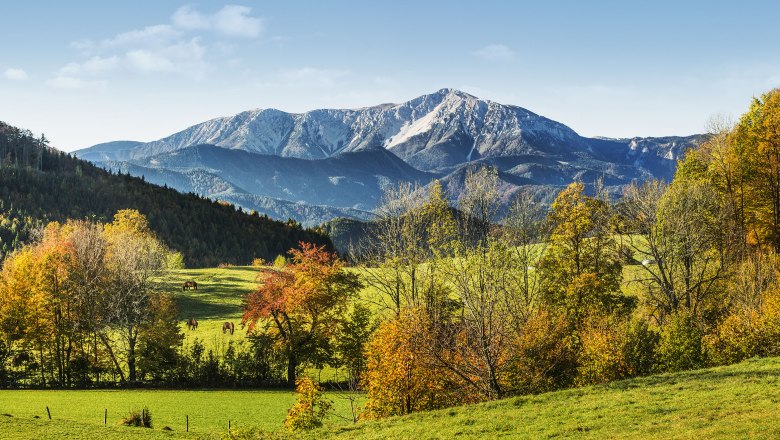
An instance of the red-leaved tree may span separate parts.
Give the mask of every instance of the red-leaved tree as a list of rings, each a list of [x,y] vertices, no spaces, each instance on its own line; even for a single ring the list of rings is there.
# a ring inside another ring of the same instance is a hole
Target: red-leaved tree
[[[300,249],[290,250],[291,263],[282,269],[262,268],[259,277],[263,281],[255,291],[248,293],[244,307],[243,322],[247,324],[250,333],[256,330],[258,323],[262,323],[264,331],[269,332],[287,356],[287,383],[295,387],[297,370],[300,366],[326,357],[331,340],[345,314],[349,298],[356,295],[361,286],[357,275],[344,270],[344,263],[334,254],[327,251],[325,247],[301,242]]]

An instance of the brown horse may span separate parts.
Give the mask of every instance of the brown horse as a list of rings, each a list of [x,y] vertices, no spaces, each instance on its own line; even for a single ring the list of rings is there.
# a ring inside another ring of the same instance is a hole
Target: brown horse
[[[223,326],[222,327],[223,334],[224,334],[229,331],[231,335],[233,335],[235,327],[233,322],[224,322]]]
[[[185,281],[182,287],[183,292],[184,291],[191,289],[196,290],[198,289],[198,284],[194,281]]]
[[[198,322],[194,317],[190,317],[187,322],[187,323],[189,330],[196,330],[198,327]]]

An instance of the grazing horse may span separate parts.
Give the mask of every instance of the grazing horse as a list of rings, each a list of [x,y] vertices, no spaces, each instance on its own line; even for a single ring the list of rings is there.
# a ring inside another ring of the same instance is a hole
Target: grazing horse
[[[184,291],[191,289],[196,290],[198,289],[198,284],[194,281],[185,281],[182,287],[183,292]]]
[[[224,322],[223,326],[222,327],[223,334],[224,334],[229,331],[231,335],[233,335],[235,327],[233,322]]]
[[[198,322],[194,317],[190,317],[187,322],[188,328],[191,330],[196,330],[198,327]]]

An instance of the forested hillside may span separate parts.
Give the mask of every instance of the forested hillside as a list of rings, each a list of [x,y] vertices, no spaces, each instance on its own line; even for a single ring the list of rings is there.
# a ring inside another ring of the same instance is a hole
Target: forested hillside
[[[93,218],[99,220],[109,220],[116,211],[129,208],[136,209],[148,217],[151,229],[170,247],[181,252],[188,266],[213,266],[221,263],[246,264],[256,257],[270,259],[294,247],[300,241],[331,245],[326,235],[311,229],[305,229],[293,222],[280,222],[255,214],[248,214],[229,205],[206,199],[195,194],[181,194],[172,189],[151,185],[140,178],[113,174],[47,146],[45,137],[36,138],[28,131],[19,129],[0,122],[0,259],[29,240],[37,228],[49,221],[61,221],[71,218]]]

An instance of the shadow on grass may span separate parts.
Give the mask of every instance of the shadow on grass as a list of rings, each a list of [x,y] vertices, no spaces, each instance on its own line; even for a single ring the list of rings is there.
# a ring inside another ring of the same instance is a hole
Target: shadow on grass
[[[241,306],[236,304],[229,304],[213,302],[205,298],[202,299],[197,297],[185,295],[176,295],[175,301],[179,310],[179,318],[186,319],[193,316],[197,319],[213,319],[227,317],[234,315],[241,312]]]

